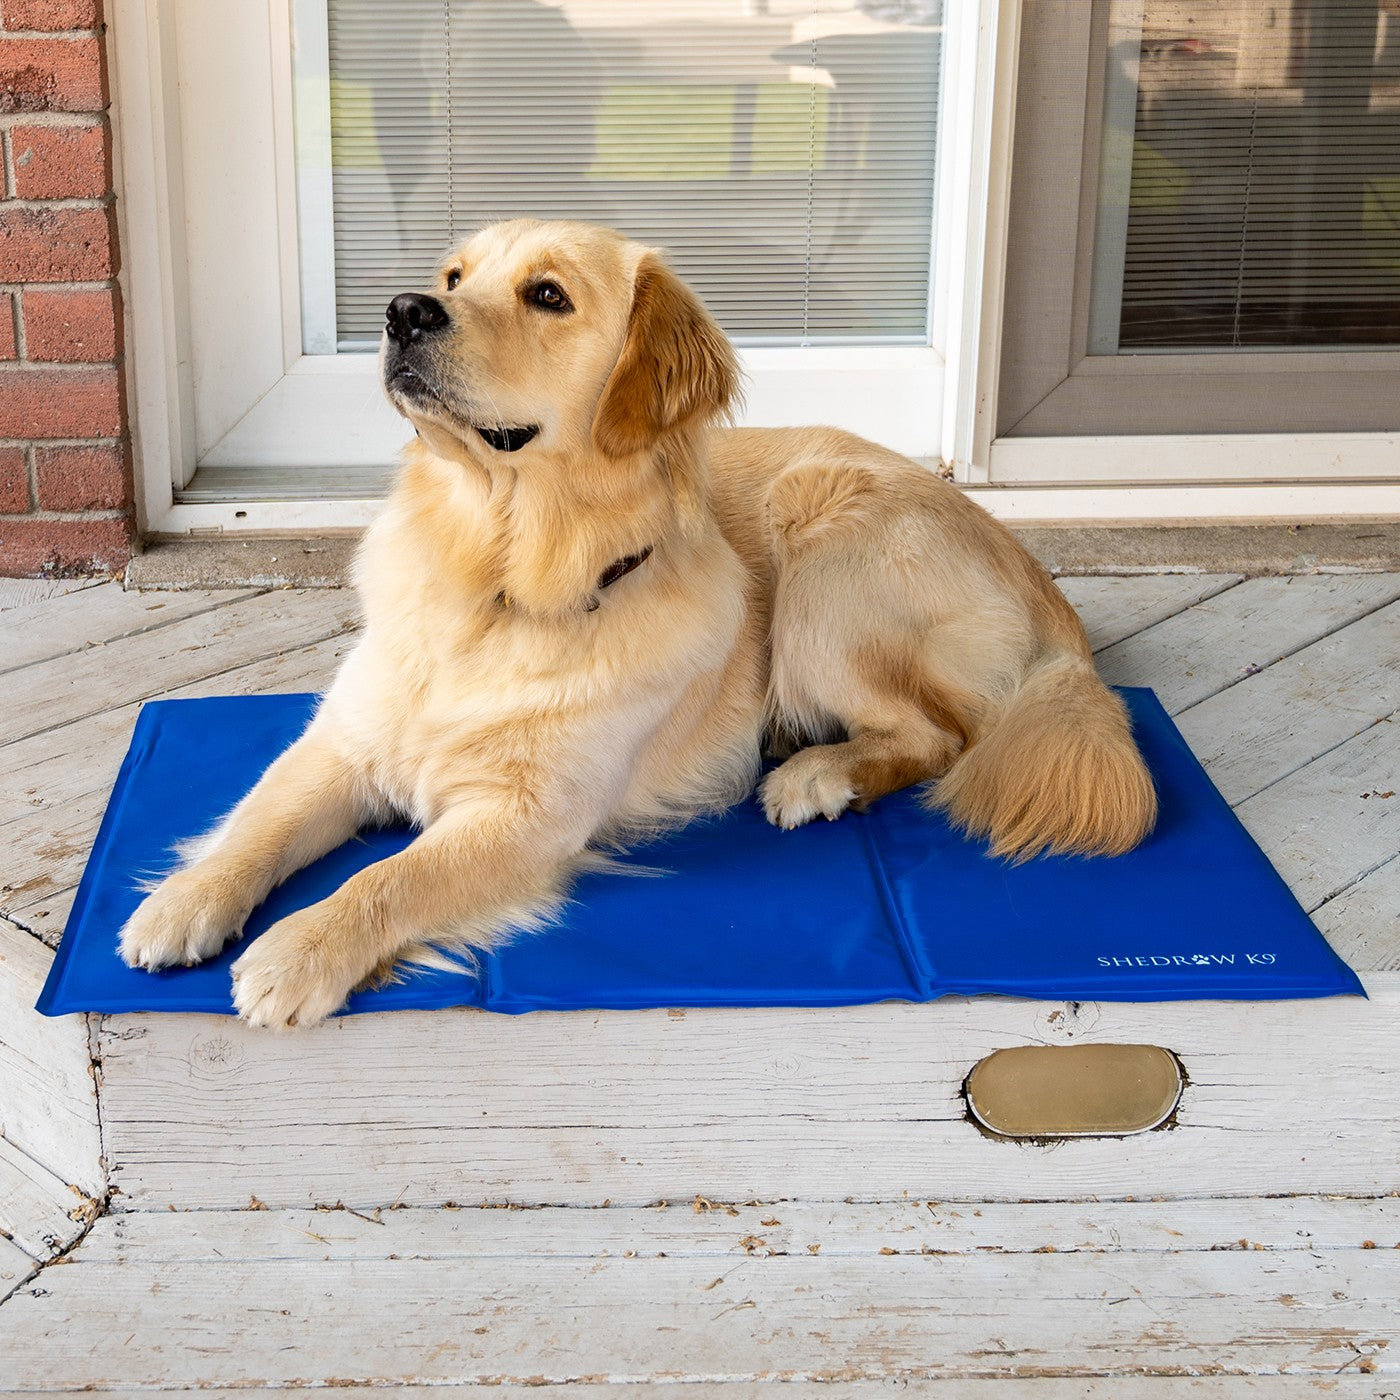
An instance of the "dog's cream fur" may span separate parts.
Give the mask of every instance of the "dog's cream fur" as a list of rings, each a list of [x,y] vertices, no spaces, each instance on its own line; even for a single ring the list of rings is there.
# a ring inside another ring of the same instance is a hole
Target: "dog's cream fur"
[[[280,921],[234,964],[236,1007],[252,1023],[278,1027],[316,1022],[403,960],[489,947],[507,929],[540,921],[598,848],[743,798],[756,782],[763,736],[792,755],[761,784],[766,814],[782,828],[837,815],[911,783],[936,780],[929,799],[1001,855],[1125,852],[1152,827],[1156,799],[1118,699],[1096,678],[1082,626],[1045,573],[999,524],[928,470],[834,429],[744,430],[717,428],[738,391],[734,354],[711,317],[654,252],[592,226],[519,221],[486,229],[447,260],[434,293],[449,319],[405,348],[385,342],[387,392],[419,432],[390,500],[364,540],[356,573],[368,625],[306,732],[214,833],[144,901],[121,935],[125,960],[152,969],[216,954],[275,885],[364,826],[401,814],[423,829],[408,849],[353,876],[331,898]],[[478,428],[538,425],[538,437],[514,453],[490,447]],[[605,589],[598,585],[609,565],[651,547],[649,558]],[[568,297],[563,311],[537,303],[542,281]]]

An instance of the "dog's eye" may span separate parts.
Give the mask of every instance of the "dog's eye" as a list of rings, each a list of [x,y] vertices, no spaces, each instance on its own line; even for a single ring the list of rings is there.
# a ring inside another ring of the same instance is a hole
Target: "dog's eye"
[[[528,292],[528,300],[534,305],[553,312],[566,312],[572,310],[571,304],[562,289],[556,283],[545,281],[534,285]]]
[[[459,285],[461,278],[461,273],[459,269],[453,268],[446,275],[446,289],[450,291],[454,290]]]

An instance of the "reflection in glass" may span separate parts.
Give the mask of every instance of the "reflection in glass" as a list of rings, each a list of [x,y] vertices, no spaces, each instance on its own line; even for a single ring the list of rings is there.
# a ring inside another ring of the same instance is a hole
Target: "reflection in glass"
[[[1400,0],[1112,0],[1108,41],[1090,336],[1090,353],[1185,349],[1354,348],[1400,344]]]
[[[335,261],[335,336],[344,350],[376,343],[389,296],[427,280],[450,243],[492,219],[523,215],[600,220],[665,249],[732,335],[750,341],[926,341],[942,0],[678,0],[645,4],[618,0],[328,0],[331,151]]]

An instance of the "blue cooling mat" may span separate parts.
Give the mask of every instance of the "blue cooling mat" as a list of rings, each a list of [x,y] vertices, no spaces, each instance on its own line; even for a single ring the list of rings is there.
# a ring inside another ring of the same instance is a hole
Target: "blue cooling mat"
[[[595,873],[580,880],[559,928],[523,937],[483,960],[481,977],[433,972],[351,999],[350,1011],[473,1005],[500,1011],[671,1006],[844,1005],[891,999],[923,1001],[948,993],[997,993],[1058,999],[1281,998],[1364,992],[1352,971],[1335,955],[1210,782],[1150,690],[1124,692],[1162,800],[1158,830],[1139,850],[1115,859],[1042,858],[1014,867],[992,858],[904,792],[881,800],[869,812],[782,833],[766,823],[754,801],[632,853],[631,863],[672,872],[654,879]],[[125,968],[116,954],[117,933],[140,899],[132,880],[170,868],[172,843],[210,828],[303,728],[316,698],[287,695],[153,702],[143,708],[82,881],[63,942],[38,1005],[43,1013],[156,1011],[231,1012],[229,968],[242,943],[201,967],[150,974]],[[367,832],[294,877],[253,914],[246,931],[254,937],[288,912],[321,899],[358,869],[403,848],[410,830]]]

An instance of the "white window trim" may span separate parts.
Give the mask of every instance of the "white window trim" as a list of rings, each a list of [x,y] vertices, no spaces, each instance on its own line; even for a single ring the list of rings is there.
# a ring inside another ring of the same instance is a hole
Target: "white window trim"
[[[943,457],[972,495],[1003,518],[1017,520],[1308,518],[1400,514],[1394,436],[1362,435],[990,441],[997,368],[1020,0],[951,1],[946,35],[935,266],[962,272],[936,281],[930,332],[934,347],[764,348],[743,352],[751,388],[745,421],[770,425],[810,421],[812,402],[836,407],[856,429],[919,456]],[[196,458],[190,286],[182,140],[175,98],[179,52],[175,0],[109,0],[131,414],[136,448],[139,523],[148,534],[170,535],[361,528],[380,503],[362,499],[180,503],[175,493],[192,475]],[[261,441],[295,445],[281,454],[288,464],[334,461],[344,465],[385,460],[380,444],[345,440],[346,408],[379,396],[372,358],[300,355],[301,296],[296,221],[279,213],[273,266],[280,307],[280,344],[263,348],[282,357],[252,412],[240,415],[203,457],[210,464],[235,461]],[[267,72],[276,177],[272,194],[281,212],[295,208],[297,191],[291,132],[290,0],[246,0],[267,5]],[[890,424],[910,421],[909,405],[919,405],[913,428],[891,434]],[[1125,461],[1138,479],[1123,484]]]

